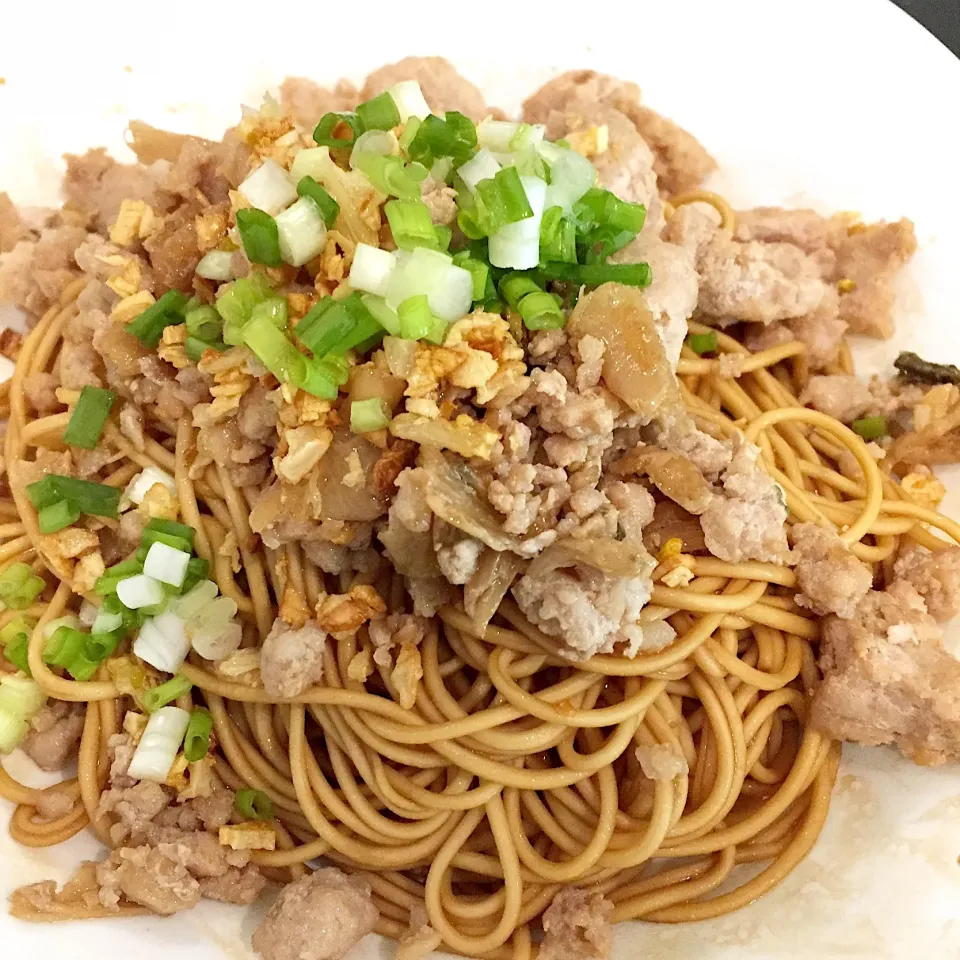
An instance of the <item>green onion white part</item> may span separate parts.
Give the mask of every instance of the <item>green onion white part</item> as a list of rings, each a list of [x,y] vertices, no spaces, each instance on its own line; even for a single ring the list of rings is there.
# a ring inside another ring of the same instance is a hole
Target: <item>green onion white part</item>
[[[478,183],[482,180],[492,178],[501,169],[501,165],[488,149],[480,149],[475,156],[458,168],[457,172],[470,191],[474,192]]]
[[[421,120],[428,116],[431,111],[418,82],[414,80],[400,81],[388,90],[396,105],[402,122],[406,122],[411,116]]]
[[[155,578],[143,574],[139,574],[119,581],[117,585],[117,595],[121,603],[131,610],[154,606],[161,603],[165,598],[165,594],[162,584]]]
[[[273,216],[294,202],[297,198],[295,183],[284,169],[271,159],[267,159],[239,185],[238,192],[251,206]]]
[[[99,613],[99,608],[88,600],[84,599],[81,604],[78,618],[81,624],[86,627],[90,627],[94,624]]]
[[[539,262],[539,250],[540,228],[545,202],[547,184],[537,177],[523,176],[520,180],[529,204],[533,211],[533,216],[513,223],[506,224],[490,237],[488,246],[490,263],[497,267],[521,270],[536,268]]]
[[[396,256],[397,264],[387,283],[386,300],[388,306],[395,310],[408,298],[426,294],[433,316],[448,322],[458,320],[469,312],[472,302],[472,278],[468,271],[454,265],[449,255],[422,247],[418,247],[410,253],[401,250]]]
[[[91,626],[91,632],[95,634],[105,633],[109,633],[121,627],[123,623],[123,616],[119,613],[110,613],[100,608],[96,617]]]
[[[351,152],[349,163],[351,169],[357,169],[359,157],[365,153],[370,153],[380,155],[399,155],[399,142],[396,137],[391,131],[379,130],[368,130],[357,139]]]
[[[82,623],[79,617],[73,614],[69,614],[52,620],[46,623],[43,628],[42,632],[45,639],[49,639],[60,627],[66,627],[72,629],[80,629]]]
[[[138,658],[159,670],[169,673],[175,673],[185,659],[190,649],[190,640],[187,635],[184,621],[174,613],[167,611],[147,620],[141,626],[137,639],[133,642],[133,652]]]
[[[553,206],[560,206],[566,213],[570,213],[574,204],[596,183],[596,171],[592,163],[584,157],[574,151],[557,148],[559,152],[558,156],[550,162],[550,183],[547,187],[544,208],[547,209]]]
[[[211,250],[201,258],[196,268],[197,275],[205,279],[222,282],[234,279],[233,258],[233,252],[218,250]]]
[[[174,478],[164,471],[150,465],[131,479],[124,490],[120,500],[120,510],[132,504],[138,505],[142,503],[149,490],[157,483],[164,485],[171,493],[176,493],[176,484]]]
[[[44,706],[47,698],[36,682],[22,675],[5,675],[0,680],[0,754],[9,754],[20,744],[29,730],[30,721]]]
[[[281,256],[285,262],[295,267],[300,267],[321,253],[326,243],[327,229],[321,213],[316,203],[308,197],[302,197],[289,207],[278,214],[275,219],[277,225]]]
[[[503,121],[487,118],[477,125],[477,140],[480,147],[485,148],[493,153],[504,154],[511,153],[543,140],[544,130],[543,125],[533,125],[507,121]]]
[[[191,554],[174,548],[163,542],[157,541],[152,543],[144,560],[144,574],[168,585],[179,587],[183,584]]]
[[[148,780],[162,783],[168,777],[182,743],[190,718],[188,712],[177,707],[165,706],[153,713],[149,719],[129,765],[128,776],[138,780]]]
[[[232,599],[220,596],[208,603],[184,624],[189,642],[198,655],[209,660],[222,660],[237,650],[242,639],[242,627],[235,619],[237,611],[236,603]]]
[[[385,298],[390,277],[397,264],[396,256],[391,252],[362,242],[357,244],[350,274],[350,284],[355,289],[371,293]]]

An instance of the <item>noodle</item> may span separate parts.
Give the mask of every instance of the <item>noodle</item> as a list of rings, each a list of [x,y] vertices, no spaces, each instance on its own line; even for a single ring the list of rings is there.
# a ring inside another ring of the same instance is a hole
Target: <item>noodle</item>
[[[323,654],[323,682],[285,700],[192,656],[180,671],[195,687],[180,704],[204,703],[212,717],[218,775],[228,787],[261,790],[275,806],[277,849],[254,851],[252,861],[284,881],[304,876],[307,864],[322,855],[348,871],[368,871],[382,934],[398,938],[412,909],[423,905],[445,948],[469,957],[514,960],[531,958],[538,918],[564,883],[596,888],[613,903],[613,919],[674,923],[703,920],[739,909],[778,885],[810,850],[824,825],[840,749],[806,722],[817,671],[818,616],[796,603],[797,576],[786,566],[696,556],[689,585],[670,586],[659,567],[640,624],[669,623],[677,638],[666,647],[627,658],[605,653],[574,663],[506,597],[493,621],[481,631],[460,607],[443,607],[418,647],[422,671],[412,705],[404,705],[390,671],[375,660],[371,680],[359,681],[349,667],[372,646],[364,631],[330,636]],[[796,339],[752,354],[730,335],[717,331],[718,356],[707,360],[684,348],[677,370],[688,411],[701,429],[716,437],[742,436],[759,447],[765,470],[783,487],[792,521],[816,520],[835,530],[856,556],[884,573],[905,539],[936,549],[960,537],[960,525],[915,502],[878,466],[863,440],[840,422],[802,406],[797,396],[810,375],[805,345]],[[173,423],[150,422],[140,450],[109,422],[101,441],[113,454],[107,484],[122,488],[141,468],[153,466],[173,473],[182,521],[196,530],[196,548],[223,596],[236,601],[245,648],[259,646],[270,630],[288,590],[314,608],[326,593],[373,582],[392,610],[404,609],[404,581],[394,573],[339,579],[325,574],[297,543],[266,549],[250,529],[250,506],[260,490],[236,485],[221,465],[191,475],[197,439],[188,415]],[[0,503],[0,565],[26,560],[54,576],[43,600],[25,612],[39,616],[27,653],[34,679],[49,697],[86,705],[76,776],[56,788],[74,805],[56,819],[40,819],[42,792],[25,787],[0,769],[0,796],[15,805],[10,833],[23,846],[56,846],[89,826],[106,845],[113,845],[108,818],[97,812],[109,782],[110,744],[130,702],[106,667],[84,683],[58,676],[43,660],[44,626],[78,606],[70,584],[59,576],[22,487],[11,483],[12,500]],[[69,413],[30,419],[24,402],[24,378],[54,369],[66,327],[76,318],[83,281],[76,281],[25,338],[11,385],[0,390],[10,408],[5,463],[31,462],[39,448],[60,449]],[[28,921],[117,915],[91,906],[79,895],[51,912],[17,896],[12,909]],[[737,216],[723,197],[699,191],[672,197],[669,210],[694,201],[711,204],[731,232]],[[671,778],[650,778],[639,757],[662,746],[682,764]],[[738,865],[762,862],[760,873],[740,875]],[[836,369],[853,371],[845,344]],[[121,916],[145,912],[122,903]],[[692,321],[692,333],[716,332]],[[235,556],[222,546],[233,537]]]

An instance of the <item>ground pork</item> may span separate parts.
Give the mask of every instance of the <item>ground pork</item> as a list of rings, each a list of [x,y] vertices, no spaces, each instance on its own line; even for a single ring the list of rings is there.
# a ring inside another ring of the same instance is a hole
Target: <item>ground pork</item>
[[[465,584],[475,572],[483,546],[481,542],[470,537],[457,539],[451,544],[439,547],[436,551],[438,564],[443,574],[450,583],[460,585]]]
[[[912,221],[903,219],[895,223],[882,222],[842,234],[836,249],[836,277],[853,282],[854,287],[840,297],[840,319],[846,322],[853,332],[886,339],[895,333],[892,312],[894,300],[894,281],[901,267],[912,258],[918,246]]]
[[[348,875],[333,866],[317,870],[285,886],[253,934],[252,943],[254,950],[265,960],[340,960],[356,943],[373,930],[379,913],[373,902],[369,884],[359,876]]]
[[[23,394],[30,405],[39,415],[45,415],[53,413],[59,410],[61,406],[55,395],[55,391],[60,382],[52,374],[42,371],[37,371],[26,376],[23,381]]]
[[[196,217],[202,208],[190,202],[181,206],[163,218],[159,227],[144,243],[154,274],[157,288],[163,290],[176,289],[186,293],[192,293],[195,269],[203,254],[200,250],[196,227]]]
[[[0,191],[0,254],[11,251],[19,241],[33,239],[33,232],[29,226],[21,217],[16,207],[7,193]]]
[[[430,926],[426,909],[418,904],[411,909],[407,929],[400,938],[394,960],[424,960],[440,947],[442,936]]]
[[[847,620],[832,617],[824,622],[820,666],[825,678],[813,697],[811,717],[814,726],[833,738],[876,745],[895,743],[906,756],[927,766],[960,760],[960,661],[944,649],[942,630],[926,609],[922,596],[905,580],[897,580],[885,592],[870,591],[861,602],[853,619]]]
[[[419,83],[425,98],[433,113],[442,117],[446,111],[459,111],[477,122],[489,113],[482,94],[477,87],[458,73],[449,61],[441,57],[407,57],[397,62],[382,67],[367,76],[359,100],[365,101],[378,95],[402,80],[415,80]]]
[[[31,721],[29,731],[21,744],[21,749],[43,770],[52,772],[61,770],[74,755],[83,730],[85,710],[83,705],[51,699]]]
[[[736,238],[742,242],[756,241],[766,243],[789,243],[811,254],[819,254],[836,246],[842,235],[847,232],[844,218],[826,218],[810,209],[788,209],[776,207],[758,207],[737,212]],[[825,257],[828,272],[833,269],[829,258]]]
[[[934,552],[915,544],[908,544],[901,552],[894,565],[894,578],[909,582],[923,599],[931,616],[939,622],[945,622],[960,612],[960,547],[953,546]]]
[[[653,520],[655,508],[654,498],[642,484],[615,481],[604,485],[604,493],[618,510],[618,521],[626,540],[633,543],[642,543],[643,530]]]
[[[100,901],[105,906],[116,906],[122,898],[141,905],[160,915],[170,915],[195,906],[201,898],[200,885],[183,863],[164,854],[158,848],[147,846],[121,848],[113,852],[107,860],[97,866],[97,878],[100,888]]]
[[[23,310],[35,320],[57,301],[67,285],[81,274],[72,255],[88,234],[85,229],[74,225],[64,225],[43,229],[36,241],[22,241],[0,259],[0,302],[8,302]]]
[[[648,262],[652,272],[652,281],[642,292],[644,303],[653,316],[671,366],[675,371],[687,330],[687,323],[697,305],[699,282],[692,251],[679,245],[664,242],[653,236],[642,234],[638,238],[608,259],[613,263]]]
[[[628,117],[654,154],[654,166],[661,192],[670,195],[695,189],[717,165],[713,159],[693,136],[670,120],[640,104],[640,90],[635,84],[586,70],[568,72],[555,77],[529,97],[523,104],[523,117],[529,122],[547,123],[552,111],[562,110],[574,98],[600,101],[615,107]]]
[[[724,319],[764,323],[807,315],[817,308],[827,294],[818,263],[798,247],[785,243],[737,242],[719,228],[714,211],[699,204],[688,204],[676,211],[669,221],[664,236],[666,240],[683,245],[695,253],[700,282],[698,311],[708,316]]]
[[[731,464],[732,448],[729,441],[717,439],[695,427],[691,429],[682,429],[675,426],[670,426],[660,431],[657,436],[657,445],[664,449],[688,459],[708,481],[715,482],[723,471]]]
[[[832,613],[844,619],[853,617],[859,603],[872,587],[873,579],[871,570],[851,553],[848,547],[833,530],[811,523],[798,523],[791,528],[791,537],[796,563],[795,572],[801,593],[797,595],[796,602],[822,616]]]
[[[801,402],[844,423],[849,423],[860,417],[874,405],[874,398],[867,384],[854,375],[818,375],[810,378],[800,398]]]
[[[539,960],[607,960],[612,946],[611,920],[614,906],[599,893],[569,886],[561,888],[543,914],[542,921],[544,939],[538,954]]]
[[[432,177],[428,177],[421,182],[421,198],[428,208],[432,223],[440,225],[449,226],[457,219],[458,209],[456,202],[456,190],[448,186],[442,181],[436,180]]]
[[[329,112],[342,112],[352,110],[360,99],[359,94],[354,85],[341,79],[332,90],[320,86],[313,81],[303,77],[287,77],[280,86],[279,91],[281,107],[300,129],[312,133],[322,116]]]
[[[780,563],[784,562],[789,553],[784,525],[787,515],[783,492],[758,463],[759,449],[742,442],[722,477],[724,496],[715,498],[700,517],[706,546],[713,555],[726,561],[736,563],[751,559]]]
[[[323,669],[323,655],[327,634],[311,621],[299,629],[295,629],[278,617],[264,642],[261,650],[260,669],[264,687],[269,695],[287,698],[297,696],[313,684],[319,682]]]
[[[574,660],[585,660],[597,653],[611,653],[616,643],[625,640],[633,647],[643,643],[642,633],[635,625],[640,612],[652,593],[652,582],[649,577],[622,578],[606,574],[587,565],[577,565],[568,569],[556,570],[537,576],[526,573],[513,585],[512,592],[524,614],[546,634],[562,641],[564,654]]]

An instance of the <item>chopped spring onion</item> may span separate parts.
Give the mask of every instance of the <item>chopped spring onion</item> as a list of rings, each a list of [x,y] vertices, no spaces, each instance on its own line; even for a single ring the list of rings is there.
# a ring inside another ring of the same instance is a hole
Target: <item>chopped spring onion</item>
[[[165,781],[175,760],[189,723],[191,713],[176,707],[165,706],[151,714],[129,765],[128,775],[134,779],[161,782]]]
[[[355,112],[330,112],[323,116],[314,130],[313,139],[319,146],[348,148],[352,148],[356,140],[365,130],[362,122]]]
[[[140,505],[151,488],[158,483],[166,487],[172,494],[176,494],[176,484],[174,478],[163,470],[153,466],[149,466],[132,478],[123,492],[120,503],[122,505],[129,503]]]
[[[505,225],[489,235],[489,260],[495,267],[518,269],[530,269],[538,265],[541,222],[545,199],[546,183],[538,178],[525,176],[519,178],[528,208],[531,212],[530,216],[517,222],[504,221]],[[484,181],[478,187],[478,197],[485,183],[490,181]],[[507,170],[503,170],[495,179],[503,177]]]
[[[114,392],[86,384],[82,390],[63,437],[65,443],[90,450],[94,449],[99,440],[105,423],[116,397]]]
[[[28,676],[32,676],[28,660],[29,635],[25,632],[18,634],[9,642],[4,647],[4,657],[19,670]]]
[[[294,331],[297,337],[320,359],[330,353],[342,354],[351,349],[361,349],[365,343],[375,337],[379,339],[385,332],[364,304],[359,293],[355,292],[342,300],[335,300],[329,297],[322,300],[300,321]]]
[[[60,475],[51,474],[38,481],[27,485],[26,489],[29,497],[35,508],[40,510],[64,499],[72,501],[83,513],[116,518],[121,492],[116,488],[93,482]]]
[[[59,626],[48,639],[42,655],[44,662],[65,669],[75,680],[82,681],[90,679],[96,671],[100,661],[89,658],[87,651],[87,634],[68,626]]]
[[[395,310],[388,306],[383,298],[366,292],[361,298],[363,304],[375,319],[391,336],[399,336],[399,318]]]
[[[81,514],[80,508],[72,501],[64,499],[41,509],[38,513],[38,526],[42,534],[51,534],[70,526],[77,522]]]
[[[241,814],[249,819],[263,821],[272,820],[274,815],[273,803],[270,797],[262,791],[248,788],[244,788],[236,791],[235,798],[235,807]]]
[[[118,581],[116,588],[116,592],[119,599],[128,609],[134,610],[157,605],[163,602],[165,595],[162,584],[155,578],[142,574],[137,574]]]
[[[596,180],[596,170],[590,161],[574,151],[561,149],[551,163],[550,170],[550,182],[546,192],[546,207],[560,206],[565,213],[570,213],[574,205],[593,187]]]
[[[315,202],[321,213],[327,228],[333,227],[339,213],[340,208],[338,203],[312,176],[304,176],[297,182],[297,193],[302,197],[308,197]]]
[[[367,101],[359,104],[356,109],[356,113],[366,130],[390,130],[401,123],[401,116],[395,100],[389,92],[385,92]]]
[[[126,628],[121,625],[113,630],[93,633],[85,637],[85,655],[92,662],[98,664],[108,657],[115,651],[121,640],[125,638],[128,632]]]
[[[359,137],[358,137],[351,152],[349,163],[351,169],[359,169],[359,161],[363,154],[371,154],[383,156],[397,156],[399,152],[399,142],[396,136],[388,129],[369,129]]]
[[[20,715],[4,710],[0,710],[0,754],[9,754],[19,746],[29,730],[29,722]]]
[[[204,341],[194,337],[187,337],[184,343],[184,348],[188,358],[194,362],[199,362],[207,350],[213,350],[217,352],[223,352],[228,346],[221,340],[216,340],[209,342]]]
[[[491,152],[486,149],[480,149],[470,160],[459,167],[457,172],[470,191],[474,192],[478,183],[483,180],[493,178],[501,170],[501,166]]]
[[[178,548],[188,550],[192,550],[196,532],[194,528],[188,525],[162,518],[153,518],[147,524],[142,535],[142,543],[148,545],[164,537],[174,537],[186,542],[186,546]],[[167,539],[162,539],[161,542],[165,542],[172,546],[177,546],[177,544]]]
[[[133,645],[133,652],[137,657],[159,670],[169,673],[175,673],[184,661],[190,649],[190,641],[187,635],[184,622],[179,616],[171,611],[166,611],[144,622]]]
[[[518,309],[519,304],[523,297],[531,293],[543,292],[541,288],[531,276],[520,273],[510,273],[503,276],[499,283],[498,288],[501,295],[514,310]]]
[[[401,122],[406,122],[412,117],[422,120],[432,113],[426,101],[419,83],[415,80],[399,81],[387,91],[395,103]]]
[[[472,258],[467,251],[462,251],[453,256],[453,263],[471,274],[473,286],[472,297],[475,302],[484,300],[488,292],[488,281],[490,277],[489,266],[482,261]]]
[[[144,560],[144,574],[157,580],[175,587],[180,587],[185,579],[188,563],[191,558],[190,553],[179,550],[159,541],[151,544]]]
[[[469,272],[453,264],[452,260],[448,255],[419,246],[405,261],[401,262],[390,278],[386,300],[390,308],[397,309],[402,300],[424,293],[428,298],[431,315],[445,322],[452,322],[466,315],[472,304],[473,279]]]
[[[0,645],[5,646],[12,642],[21,635],[29,635],[37,624],[35,618],[20,614],[7,623],[0,631]]]
[[[561,206],[550,206],[543,214],[540,236],[540,257],[545,260],[577,263],[576,232],[575,222],[565,216]]]
[[[518,309],[525,326],[530,330],[559,329],[563,327],[565,320],[563,312],[556,298],[550,293],[539,291],[527,295],[519,302]]]
[[[46,703],[47,698],[37,683],[24,677],[10,676],[2,676],[0,680],[0,710],[6,710],[23,715],[28,718],[36,714]]]
[[[711,331],[703,334],[690,334],[687,338],[687,344],[696,354],[701,355],[708,353],[716,352],[718,345],[718,339],[715,331]]]
[[[126,331],[136,337],[146,346],[154,349],[159,344],[164,328],[183,322],[183,313],[188,301],[183,294],[175,290],[169,290],[132,321],[125,326]]]
[[[251,312],[251,319],[262,317],[268,320],[281,331],[287,330],[288,306],[286,298],[271,296],[254,306]]]
[[[209,571],[209,561],[203,558],[197,557],[193,557],[189,562],[187,566],[187,574],[181,589],[185,592],[190,590],[198,583],[207,578]]]
[[[534,217],[534,210],[528,197],[523,180],[533,183],[537,178],[521,178],[515,167],[507,167],[497,172],[493,178],[480,181],[475,189],[476,217],[477,223],[486,236],[492,235],[505,225],[528,219]],[[537,180],[544,191],[546,186],[542,181]],[[534,192],[539,196],[540,188],[533,187]]]
[[[242,639],[242,627],[235,619],[237,605],[231,598],[221,596],[216,598],[204,606],[186,625],[187,634],[195,651],[203,658],[213,660],[223,659],[237,650]]]
[[[582,242],[585,252],[584,261],[589,264],[604,264],[609,256],[626,246],[635,239],[636,233],[629,230],[623,230],[610,226],[599,226],[587,233]],[[552,259],[548,256],[543,259]]]
[[[158,686],[146,690],[141,696],[140,701],[143,709],[149,713],[153,713],[190,691],[193,687],[192,682],[182,675],[178,674]]]
[[[0,576],[0,601],[5,607],[13,609],[24,609],[32,604],[43,590],[46,584],[42,578],[34,574],[32,569],[28,564],[21,562],[16,562],[7,567]]]
[[[255,306],[273,293],[268,280],[262,272],[252,272],[249,277],[239,279],[219,292],[216,304],[217,311],[224,321],[223,339],[226,344],[235,345],[242,343],[242,329],[250,317]]]
[[[277,215],[275,224],[279,237],[279,251],[283,261],[295,267],[300,267],[320,254],[326,245],[327,229],[322,212],[316,203],[309,197],[301,197],[288,208]]]
[[[110,633],[121,628],[124,624],[124,618],[122,614],[117,612],[111,612],[101,607],[98,612],[91,626],[91,634],[103,634]]]
[[[202,278],[220,282],[231,280],[234,276],[233,255],[232,251],[216,250],[210,250],[199,260],[195,273]]]
[[[280,266],[283,262],[280,243],[278,224],[274,217],[259,208],[245,208],[237,211],[236,218],[244,250],[250,262],[272,267]]]
[[[383,429],[388,426],[391,419],[391,410],[382,398],[375,397],[364,400],[353,401],[351,405],[350,417],[351,429],[354,433],[362,434]]]
[[[865,440],[869,441],[878,439],[888,433],[887,419],[883,416],[872,416],[865,418],[854,420],[851,425],[852,430]]]
[[[540,265],[540,272],[547,278],[592,286],[608,282],[616,282],[631,286],[643,287],[648,286],[651,280],[651,272],[648,263],[579,265],[549,261]]]
[[[98,595],[106,598],[116,594],[119,582],[142,572],[142,563],[134,558],[130,558],[106,569],[105,573],[98,578],[94,586],[94,592]]]
[[[435,159],[442,157],[451,157],[460,162],[466,161],[473,153],[477,145],[477,130],[471,120],[458,111],[447,111],[443,119],[431,114],[423,119],[415,135],[407,148],[408,157],[430,166]]]
[[[217,310],[212,305],[201,305],[188,310],[185,317],[187,331],[190,336],[209,343],[219,339],[222,331],[223,322]]]
[[[390,195],[409,200],[416,200],[421,196],[420,183],[427,177],[427,169],[420,163],[405,164],[400,157],[365,151],[356,156],[356,166],[377,188]]]
[[[350,270],[350,285],[355,289],[368,292],[380,296],[385,296],[390,275],[396,265],[396,258],[393,253],[364,243],[358,243],[355,250],[354,257]]]
[[[405,339],[414,340],[419,340],[425,337],[433,327],[434,319],[431,313],[427,296],[422,294],[409,297],[400,303],[397,308],[399,323],[400,336]]]
[[[543,125],[532,125],[524,123],[495,120],[487,117],[476,127],[477,139],[480,146],[496,153],[510,153],[543,140],[544,130]]]
[[[78,618],[81,624],[86,627],[91,627],[94,622],[99,611],[99,607],[84,597],[81,603],[81,606],[78,614]],[[0,631],[0,640],[2,640],[2,631]]]
[[[411,250],[419,246],[423,246],[433,249],[439,249],[440,243],[430,215],[430,211],[426,204],[418,200],[391,200],[385,204],[384,209],[396,244],[402,250]]]
[[[282,383],[299,383],[305,375],[305,358],[284,334],[269,319],[259,317],[249,321],[243,329],[243,341],[278,379]]]
[[[591,187],[582,197],[578,204],[581,215],[588,210],[595,223],[616,228],[620,230],[627,230],[639,233],[645,221],[646,209],[643,205],[622,200],[609,190]]]
[[[272,216],[278,213],[292,203],[297,197],[296,189],[290,177],[282,167],[271,159],[267,159],[239,185],[238,192],[252,207]]]
[[[213,726],[212,714],[204,707],[197,707],[192,710],[185,734],[183,746],[183,753],[186,760],[191,763],[195,763],[207,756],[210,746],[210,738]]]

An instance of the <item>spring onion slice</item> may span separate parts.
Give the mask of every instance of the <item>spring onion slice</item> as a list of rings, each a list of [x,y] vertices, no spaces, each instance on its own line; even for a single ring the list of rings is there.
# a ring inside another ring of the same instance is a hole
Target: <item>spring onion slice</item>
[[[401,117],[395,100],[389,92],[385,92],[373,98],[358,105],[356,109],[356,113],[366,130],[390,130],[401,123]]]
[[[400,157],[370,152],[362,152],[357,156],[355,165],[377,188],[389,195],[408,200],[416,200],[421,196],[420,183],[427,177],[427,169],[420,163],[405,164]]]
[[[147,347],[156,348],[160,341],[164,328],[183,322],[183,315],[188,299],[178,291],[170,289],[132,321],[125,326],[126,331],[136,337]]]
[[[32,676],[28,660],[29,635],[25,632],[18,634],[9,642],[4,647],[4,657],[19,670],[28,676]]]
[[[297,193],[302,197],[308,197],[317,204],[327,228],[332,228],[336,221],[340,208],[338,202],[312,177],[308,175],[302,177],[297,184]]]
[[[362,294],[361,301],[377,322],[390,335],[395,337],[399,335],[399,318],[397,314],[385,301],[382,297],[370,293]]]
[[[416,120],[422,120],[431,114],[430,108],[426,101],[419,83],[415,80],[401,81],[389,88],[387,92],[394,101],[401,121],[409,126],[412,118]]]
[[[148,713],[153,713],[190,691],[193,685],[191,681],[181,674],[177,674],[158,686],[146,690],[141,696],[141,704]]]
[[[453,256],[453,263],[470,273],[472,280],[472,298],[474,302],[484,300],[488,291],[488,280],[490,276],[490,269],[487,264],[470,256],[468,251],[463,251]]]
[[[412,250],[419,246],[423,246],[433,249],[439,249],[440,242],[430,216],[430,211],[426,204],[418,200],[390,200],[384,207],[395,243],[402,250]]]
[[[189,359],[197,363],[201,360],[204,354],[208,350],[213,350],[217,352],[222,352],[227,349],[227,345],[221,340],[215,340],[211,342],[207,342],[194,337],[188,337],[184,343],[184,349]]]
[[[361,242],[357,244],[350,270],[350,284],[353,288],[383,297],[386,293],[390,276],[397,263],[394,253]]]
[[[863,439],[868,441],[875,440],[886,435],[888,431],[887,419],[883,416],[873,416],[854,420],[851,425],[851,429]]]
[[[477,132],[473,123],[464,115],[456,111],[448,111],[443,119],[431,114],[423,119],[415,135],[407,148],[408,157],[430,167],[435,159],[442,157],[450,157],[459,162],[464,162],[471,157],[477,145]]]
[[[364,131],[363,123],[356,113],[346,112],[329,112],[322,117],[314,130],[313,139],[319,146],[336,147],[344,148],[353,146],[356,140]]]
[[[95,448],[100,438],[105,422],[116,399],[116,394],[112,391],[89,385],[85,385],[82,390],[64,434],[64,443],[90,450]]]
[[[7,567],[0,576],[0,601],[5,606],[12,609],[24,609],[32,604],[43,590],[46,584],[42,578],[34,574],[32,569],[27,563],[17,562]]]
[[[211,342],[219,339],[222,330],[223,322],[217,310],[212,305],[200,305],[186,311],[185,320],[188,335],[207,342]]]
[[[288,172],[272,159],[267,159],[242,182],[238,188],[240,195],[254,208],[258,209],[271,216],[281,211],[296,199],[296,190]]]
[[[375,397],[364,400],[353,401],[351,405],[350,417],[351,429],[354,433],[367,433],[383,429],[388,426],[391,419],[391,413],[389,407],[382,398]]]
[[[151,544],[144,560],[144,574],[170,586],[181,587],[185,578],[188,564],[191,557],[190,553],[179,550],[164,543],[158,541]]]
[[[246,208],[237,211],[236,220],[245,254],[251,262],[271,267],[280,266],[283,262],[277,221],[269,214],[262,210],[254,208]]]
[[[283,261],[294,267],[300,267],[321,254],[326,244],[327,227],[320,207],[309,197],[300,197],[296,202],[276,216],[275,223],[278,235],[279,253]]]
[[[264,821],[273,819],[274,814],[273,803],[269,796],[262,791],[249,788],[243,788],[235,792],[235,807],[241,814],[249,819]]]
[[[651,272],[648,263],[580,265],[548,261],[540,264],[539,270],[547,278],[592,286],[608,282],[616,282],[631,286],[646,287],[651,283]]]
[[[259,317],[249,321],[243,329],[243,341],[281,383],[297,383],[303,378],[305,370],[305,358],[283,333],[267,318]]]
[[[489,236],[488,244],[489,258],[492,265],[503,268],[528,269],[535,267],[540,260],[539,248],[542,214],[544,208],[546,185],[540,178],[524,176],[518,178],[528,208],[532,215],[514,222],[508,221]],[[496,178],[502,178],[510,168],[499,173]],[[483,186],[482,182],[478,189],[478,197]]]
[[[183,748],[184,758],[192,764],[202,759],[208,754],[210,746],[210,738],[213,726],[212,714],[204,707],[197,707],[192,710],[185,734]]]
[[[165,706],[152,713],[129,765],[128,776],[140,780],[150,780],[161,783],[166,780],[172,767],[189,724],[190,712],[176,707]]]
[[[428,334],[433,326],[434,319],[431,313],[427,296],[423,294],[410,296],[398,305],[397,312],[399,319],[399,331],[402,338],[410,340],[420,340]]]
[[[703,334],[690,334],[687,338],[687,344],[696,354],[701,355],[708,353],[716,352],[718,345],[718,339],[715,331],[711,331]]]
[[[186,592],[192,589],[198,583],[206,579],[209,572],[209,561],[204,558],[197,557],[193,557],[189,562],[187,566],[187,573],[181,588],[181,592]]]
[[[121,494],[118,489],[102,484],[61,475],[49,474],[41,480],[27,485],[26,491],[35,508],[39,510],[63,499],[69,500],[76,504],[83,513],[116,519]]]
[[[565,319],[562,309],[553,295],[544,291],[530,292],[520,300],[517,308],[526,327],[531,330],[558,329],[563,327]]]
[[[80,508],[71,500],[63,499],[41,509],[38,513],[38,526],[42,534],[51,534],[70,526],[77,522],[81,514]]]
[[[577,263],[576,233],[575,223],[564,215],[563,207],[551,206],[545,211],[541,222],[540,243],[540,257],[545,260]]]
[[[171,611],[165,611],[144,622],[133,645],[133,653],[140,659],[159,670],[170,673],[175,673],[186,658],[190,648],[190,640],[186,632],[184,621],[176,614]]]
[[[218,250],[211,250],[202,257],[196,268],[196,274],[202,278],[221,282],[233,279],[234,275],[233,256],[232,251]]]
[[[196,533],[195,529],[188,525],[164,518],[153,518],[147,524],[142,535],[142,542],[148,544],[154,542],[159,534],[176,537],[187,542],[188,549],[192,549]]]

